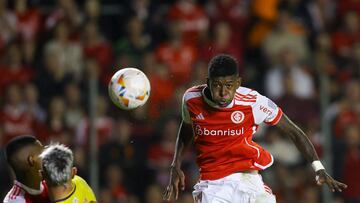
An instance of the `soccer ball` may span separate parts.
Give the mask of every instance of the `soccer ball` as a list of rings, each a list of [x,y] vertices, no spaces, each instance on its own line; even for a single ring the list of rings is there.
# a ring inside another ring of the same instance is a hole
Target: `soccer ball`
[[[115,105],[122,109],[127,110],[131,110],[141,106],[145,104],[149,97],[151,88],[150,83],[147,77],[143,72],[138,69],[128,67],[130,68],[124,68],[117,71],[112,77],[108,85],[108,90],[110,98]]]

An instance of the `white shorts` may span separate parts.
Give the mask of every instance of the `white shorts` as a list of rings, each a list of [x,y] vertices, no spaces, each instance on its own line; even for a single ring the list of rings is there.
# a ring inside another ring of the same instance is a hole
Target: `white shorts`
[[[195,203],[276,203],[276,199],[269,187],[265,185],[260,174],[242,173],[235,173],[220,179],[216,180],[202,180],[194,186],[193,196]]]

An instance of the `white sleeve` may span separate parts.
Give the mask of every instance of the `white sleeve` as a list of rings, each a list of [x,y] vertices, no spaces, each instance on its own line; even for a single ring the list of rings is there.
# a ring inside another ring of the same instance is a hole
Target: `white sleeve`
[[[276,125],[279,121],[282,115],[282,111],[273,101],[266,97],[262,95],[258,94],[257,96],[257,100],[256,101],[252,107],[252,109],[254,117],[255,124],[259,125],[260,124],[264,122],[265,123],[269,125]]]
[[[182,102],[182,120],[186,123],[191,124],[191,120],[189,112],[187,108],[186,101],[185,102],[185,97],[183,97]]]
[[[8,194],[3,201],[3,203],[24,203],[26,202],[24,198],[20,196],[18,196],[14,198],[9,198]]]

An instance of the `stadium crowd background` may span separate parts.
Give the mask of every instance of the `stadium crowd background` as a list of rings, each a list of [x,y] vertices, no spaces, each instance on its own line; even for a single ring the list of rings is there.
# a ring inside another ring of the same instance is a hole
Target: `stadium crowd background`
[[[98,135],[100,177],[99,203],[125,202],[134,203],[140,202],[153,203],[161,202],[162,190],[168,182],[168,168],[171,161],[180,117],[181,97],[187,87],[205,82],[208,60],[217,53],[227,53],[236,57],[239,63],[244,86],[254,88],[272,99],[299,125],[303,128],[314,144],[319,155],[323,156],[324,137],[321,133],[320,98],[320,76],[330,79],[328,85],[330,103],[324,115],[331,123],[331,131],[333,164],[332,169],[335,177],[349,186],[342,194],[336,194],[334,202],[360,202],[360,81],[360,0],[153,0],[84,0],[80,1],[68,0],[47,1],[33,0],[0,1],[0,150],[8,140],[21,134],[34,134],[45,144],[52,140],[66,144],[74,150],[76,165],[81,176],[88,180],[89,176],[88,137],[89,132],[88,107],[88,83],[90,75],[96,75],[99,80],[99,96],[97,100],[96,128]],[[265,127],[257,133],[256,140],[267,148],[275,157],[275,164],[263,174],[265,180],[272,188],[279,202],[306,203],[321,202],[321,189],[314,184],[314,174],[292,143],[275,129]],[[151,81],[152,91],[147,105],[134,111],[124,112],[112,105],[107,95],[107,82],[116,69],[129,66],[137,67],[144,71]],[[181,194],[179,203],[192,202],[191,192],[198,175],[193,151],[189,150],[184,159],[184,169],[186,173],[186,191]],[[2,199],[12,184],[10,175],[2,155],[0,161],[0,199]]]

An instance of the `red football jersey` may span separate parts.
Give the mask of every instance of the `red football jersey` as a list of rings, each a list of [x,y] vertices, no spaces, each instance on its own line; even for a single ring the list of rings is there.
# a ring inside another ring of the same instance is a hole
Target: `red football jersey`
[[[40,190],[35,190],[28,187],[17,181],[15,181],[13,186],[4,199],[3,203],[50,203],[50,201],[48,195],[48,190],[46,185],[44,181],[42,181],[40,186]]]
[[[274,125],[278,123],[282,115],[281,109],[268,98],[251,89],[243,87],[239,87],[236,91],[233,101],[226,107],[220,108],[205,96],[204,92],[206,85],[189,88],[184,95],[182,111],[183,121],[186,123],[192,124],[194,133],[194,142],[197,152],[197,162],[202,180],[213,180],[218,179],[239,171],[248,170],[262,170],[272,165],[273,161],[272,155],[252,140],[253,135],[258,128],[259,124],[264,123]]]

